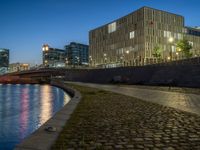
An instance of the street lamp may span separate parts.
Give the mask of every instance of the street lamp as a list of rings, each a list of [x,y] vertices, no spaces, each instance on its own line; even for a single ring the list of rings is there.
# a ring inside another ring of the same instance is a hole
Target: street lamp
[[[129,49],[128,51],[127,49],[125,53],[127,54],[126,58],[127,58],[128,61],[128,55],[130,53]],[[128,67],[128,62],[127,65]]]
[[[89,58],[89,62],[92,67],[92,56],[90,54]]]
[[[176,53],[176,60],[178,60],[178,57],[179,53],[177,51]]]
[[[121,56],[120,58],[120,62],[123,67],[123,62],[124,56]]]
[[[172,44],[174,40],[173,36],[172,38],[171,36],[168,40],[168,41],[171,45],[170,46],[170,59],[171,61],[173,56],[172,51]]]
[[[104,58],[104,63],[106,69],[107,57],[106,58],[107,54],[105,53],[103,54]]]
[[[68,59],[68,58],[65,59],[66,67],[68,67],[68,62],[69,64]]]
[[[168,41],[171,43],[175,40],[174,39],[173,37],[170,37]]]
[[[182,49],[178,47],[177,50],[178,56],[179,54],[179,59],[181,59],[182,55],[181,50],[182,52]]]

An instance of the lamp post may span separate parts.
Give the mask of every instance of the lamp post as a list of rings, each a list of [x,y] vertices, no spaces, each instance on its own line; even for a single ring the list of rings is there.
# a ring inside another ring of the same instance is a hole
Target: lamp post
[[[177,49],[178,52],[177,52],[179,56],[179,59],[181,59],[182,54],[181,53],[182,49],[180,48]]]
[[[77,61],[77,68],[79,66],[79,62],[80,58],[77,56],[75,56],[75,57]],[[76,63],[75,61],[74,66]],[[74,67],[75,69],[75,66]]]
[[[178,60],[179,53],[177,51],[176,54],[176,60]]]
[[[128,55],[130,51],[128,49],[126,52],[127,56],[127,60],[128,59]],[[128,67],[128,63],[127,61],[127,65]]]
[[[172,38],[171,36],[168,40],[168,41],[170,44],[170,53],[169,51],[170,55],[170,59],[172,62],[173,58],[172,45],[172,44],[174,40],[173,36]]]
[[[104,56],[104,63],[106,69],[107,59],[107,54],[105,52],[103,56]]]
[[[91,67],[92,65],[92,56],[90,54],[89,59],[89,63]]]
[[[124,56],[121,56],[120,59],[121,66],[123,66],[123,64]]]
[[[68,62],[69,64],[68,59],[68,58],[65,59],[66,67],[68,67]]]

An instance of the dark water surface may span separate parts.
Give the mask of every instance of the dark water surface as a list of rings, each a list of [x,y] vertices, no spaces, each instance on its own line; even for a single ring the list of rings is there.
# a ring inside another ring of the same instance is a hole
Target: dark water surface
[[[10,150],[14,149],[15,145],[19,143],[26,137],[36,130],[43,124],[67,103],[70,99],[69,95],[59,88],[48,85],[28,85],[30,84],[22,85],[8,85],[0,84],[0,150]]]

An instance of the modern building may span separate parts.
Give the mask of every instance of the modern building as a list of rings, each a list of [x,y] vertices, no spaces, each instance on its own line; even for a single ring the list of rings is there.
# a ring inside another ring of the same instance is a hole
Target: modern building
[[[89,55],[90,61],[92,66],[98,66],[115,67],[125,65],[125,66],[140,65],[150,64],[156,61],[154,54],[157,46],[161,51],[161,60],[164,61],[175,60],[181,52],[177,51],[176,44],[180,39],[186,38],[193,47],[191,51],[195,57],[200,54],[200,29],[194,28],[185,27],[184,20],[183,16],[164,11],[151,8],[147,7],[142,7],[134,12],[100,27],[90,31],[89,36]]]
[[[15,72],[25,71],[30,69],[30,65],[26,63],[11,63],[13,64],[9,64],[9,71],[10,73]]]
[[[49,45],[45,44],[45,46],[44,44],[42,48],[43,52],[43,66],[46,67],[65,67],[66,55],[66,51],[61,49],[53,48],[52,49]]]
[[[1,47],[0,52],[0,74],[3,74],[8,72],[9,62],[9,50],[7,49],[2,49]]]
[[[82,66],[86,65],[87,67],[88,63],[88,56],[89,58],[88,54],[89,46],[87,45],[74,42],[69,43],[71,44],[65,46],[67,57],[66,62],[68,66]]]

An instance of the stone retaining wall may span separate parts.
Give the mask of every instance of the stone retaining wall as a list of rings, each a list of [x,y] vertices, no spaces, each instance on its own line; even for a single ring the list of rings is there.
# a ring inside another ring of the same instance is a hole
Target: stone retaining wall
[[[183,65],[153,65],[147,66],[125,67],[118,68],[96,69],[78,69],[70,70],[66,71],[65,78],[68,81],[89,82],[92,83],[99,83],[103,84],[116,83],[135,84],[154,85],[166,85],[175,86],[196,87],[200,87],[200,65],[189,65],[185,64]]]

